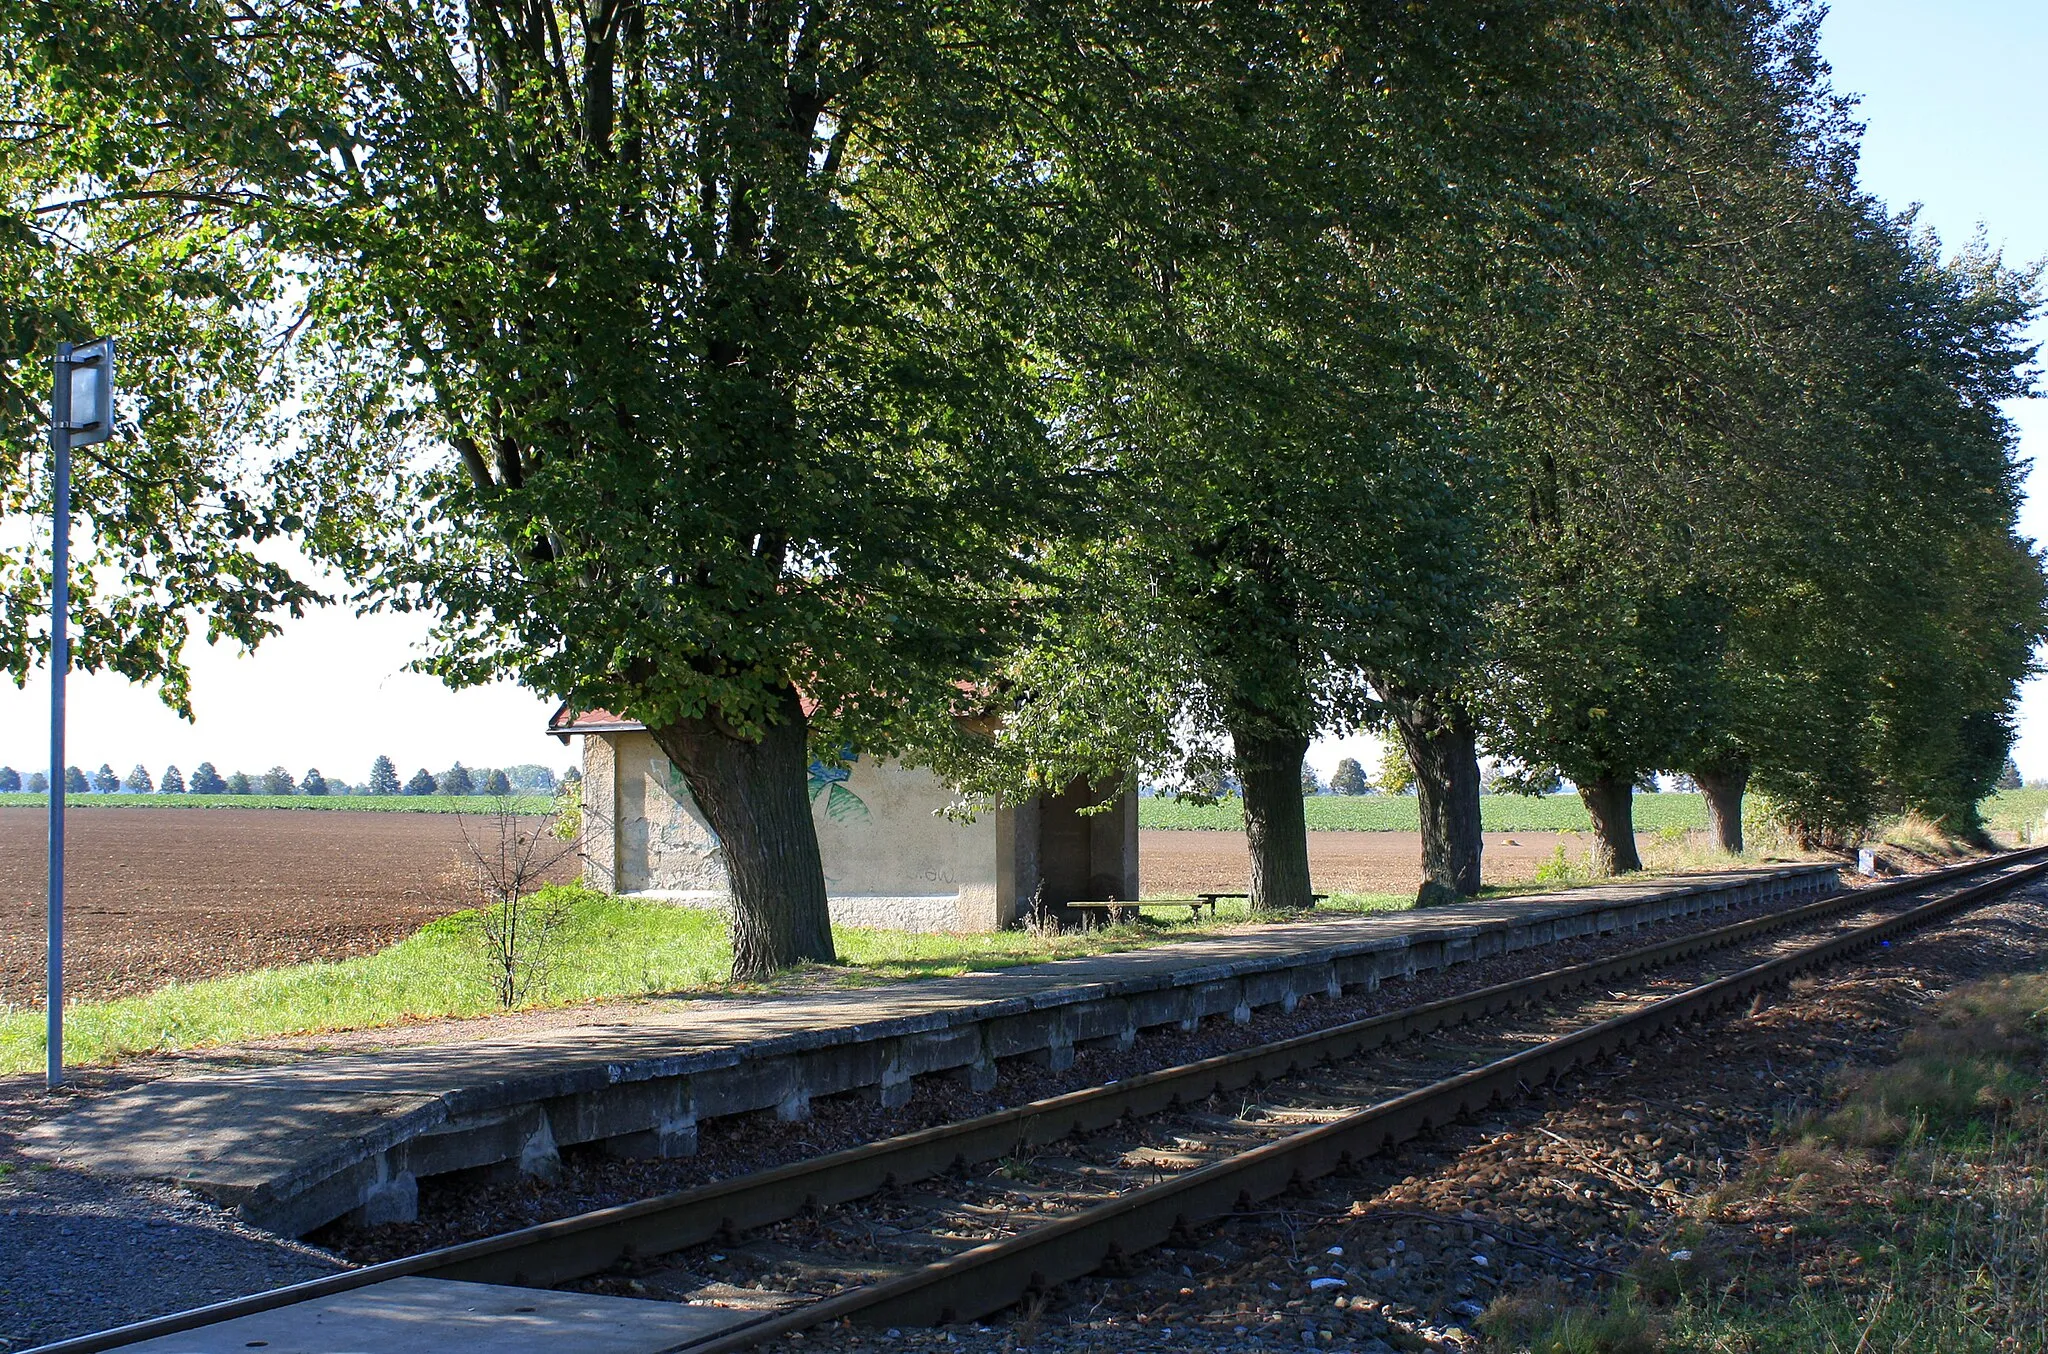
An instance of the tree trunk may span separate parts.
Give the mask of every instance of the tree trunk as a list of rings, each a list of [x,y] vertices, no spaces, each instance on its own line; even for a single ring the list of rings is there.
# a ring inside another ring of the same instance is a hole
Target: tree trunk
[[[831,962],[836,958],[820,856],[808,791],[807,721],[794,688],[785,688],[777,716],[759,740],[740,739],[718,718],[686,719],[651,732],[682,776],[718,840],[732,895],[731,932],[734,980],[749,981],[803,961]]]
[[[1389,696],[1397,728],[1415,772],[1422,840],[1423,887],[1421,901],[1476,894],[1480,890],[1483,843],[1480,810],[1481,790],[1475,731],[1468,716],[1428,700]]]
[[[1721,850],[1739,855],[1744,849],[1742,806],[1749,770],[1746,764],[1737,763],[1711,770],[1694,769],[1692,774],[1702,793],[1708,810],[1710,831]]]
[[[1309,739],[1305,736],[1262,737],[1232,733],[1236,766],[1243,787],[1244,815],[1251,860],[1251,909],[1255,912],[1293,911],[1311,908],[1314,903],[1308,861],[1301,770]]]
[[[1605,875],[1642,870],[1632,825],[1632,780],[1628,775],[1580,784],[1579,793],[1592,819],[1595,831],[1594,873]]]

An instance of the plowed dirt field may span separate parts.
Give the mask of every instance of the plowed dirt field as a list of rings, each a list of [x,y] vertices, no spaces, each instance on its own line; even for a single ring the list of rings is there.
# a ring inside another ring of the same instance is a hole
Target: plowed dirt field
[[[67,815],[67,992],[79,1000],[134,994],[173,981],[372,951],[465,904],[459,885],[465,820],[454,815],[290,810],[97,808]],[[0,1004],[40,1004],[43,986],[47,815],[40,809],[0,808]]]

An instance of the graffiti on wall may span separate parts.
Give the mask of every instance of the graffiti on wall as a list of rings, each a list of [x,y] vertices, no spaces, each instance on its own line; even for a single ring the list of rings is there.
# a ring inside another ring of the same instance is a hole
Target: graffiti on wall
[[[809,768],[809,794],[814,804],[823,796],[827,816],[834,822],[845,823],[866,822],[869,817],[869,810],[864,800],[848,786],[854,757],[847,757],[845,766],[829,767],[820,761],[814,761]]]

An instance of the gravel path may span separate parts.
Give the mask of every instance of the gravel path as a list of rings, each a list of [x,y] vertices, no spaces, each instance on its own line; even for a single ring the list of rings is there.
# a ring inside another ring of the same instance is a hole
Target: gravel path
[[[344,1267],[338,1258],[318,1248],[245,1227],[223,1211],[171,1185],[107,1181],[26,1161],[7,1148],[28,1114],[21,1098],[0,1100],[0,1351],[14,1350],[322,1275]]]

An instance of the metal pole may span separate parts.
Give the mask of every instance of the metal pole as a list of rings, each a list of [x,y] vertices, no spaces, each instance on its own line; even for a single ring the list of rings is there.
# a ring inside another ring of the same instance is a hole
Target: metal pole
[[[54,1089],[64,1081],[63,1033],[63,914],[65,846],[65,771],[66,681],[68,670],[68,544],[70,509],[70,356],[74,346],[67,342],[58,345],[52,403],[51,447],[53,468],[53,504],[52,617],[50,663],[52,686],[49,791],[47,1006],[47,1085]]]

